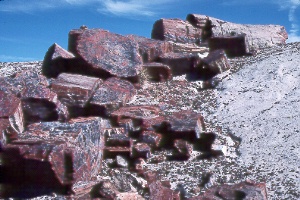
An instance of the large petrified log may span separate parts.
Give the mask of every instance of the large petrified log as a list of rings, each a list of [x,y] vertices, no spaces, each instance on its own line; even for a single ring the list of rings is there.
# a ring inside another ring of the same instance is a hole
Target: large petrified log
[[[187,15],[187,20],[195,27],[202,29],[206,24],[207,20],[211,20],[212,38],[216,37],[219,38],[218,41],[223,40],[222,42],[226,43],[226,39],[228,41],[227,44],[231,41],[232,43],[236,42],[238,43],[243,42],[247,45],[249,45],[249,50],[251,51],[266,47],[268,47],[280,44],[284,44],[288,37],[288,34],[283,26],[275,25],[250,25],[238,24],[229,22],[215,18],[202,15],[192,14]],[[238,38],[233,38],[231,39],[227,36],[236,36],[241,34],[246,36],[246,41],[241,41],[243,40],[238,41]],[[214,45],[217,41],[213,43]]]

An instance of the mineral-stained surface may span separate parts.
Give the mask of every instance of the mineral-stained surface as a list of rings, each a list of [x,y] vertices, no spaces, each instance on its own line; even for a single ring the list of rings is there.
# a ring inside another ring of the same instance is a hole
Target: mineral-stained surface
[[[287,36],[283,26],[240,25],[200,15],[188,15],[187,20],[175,19],[161,19],[154,23],[151,39],[133,35],[123,36],[100,29],[90,29],[84,28],[71,30],[69,34],[69,46],[67,51],[55,43],[48,49],[43,62],[23,63],[0,63],[0,198],[71,199],[149,199],[157,200],[170,199],[300,199],[299,168],[299,78],[300,48],[299,43],[284,45]]]

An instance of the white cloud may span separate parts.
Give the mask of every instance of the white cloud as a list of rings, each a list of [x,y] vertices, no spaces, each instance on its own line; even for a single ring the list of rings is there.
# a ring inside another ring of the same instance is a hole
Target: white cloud
[[[149,0],[151,1],[145,0],[50,0],[27,0],[25,4],[23,0],[14,0],[12,1],[4,1],[0,2],[0,11],[15,12],[26,12],[28,13],[32,11],[39,10],[43,10],[56,8],[60,8],[70,6],[83,6],[81,5],[93,6],[99,12],[112,14],[120,16],[132,16],[136,15],[145,16],[152,16],[156,14],[156,10],[167,3],[179,1],[180,0]]]
[[[300,0],[277,0],[277,2],[279,5],[281,9],[287,9],[289,12],[288,17],[289,21],[291,24],[291,29],[289,32],[289,40],[288,38],[287,42],[300,42],[300,29],[298,20],[296,16],[296,11],[300,6]]]

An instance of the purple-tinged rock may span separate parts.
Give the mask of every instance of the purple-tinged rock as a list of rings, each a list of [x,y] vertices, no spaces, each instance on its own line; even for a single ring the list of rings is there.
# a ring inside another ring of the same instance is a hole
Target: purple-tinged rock
[[[147,63],[143,64],[143,67],[141,72],[139,76],[140,80],[140,82],[148,81],[153,82],[162,82],[173,79],[172,78],[172,73],[171,68],[167,65],[161,63],[155,62],[150,62],[152,63]]]
[[[97,78],[78,75],[72,74],[62,73],[52,82],[52,86],[51,89],[57,94],[60,101],[64,104],[68,106],[78,106],[82,107],[85,106],[92,96],[95,91],[99,86],[102,82],[102,80]]]
[[[160,19],[154,23],[151,36],[154,39],[162,40],[166,41],[170,41],[178,43],[200,43],[202,30],[198,28],[193,27],[188,21],[186,21],[179,19]]]
[[[79,58],[83,60],[88,64],[96,71],[98,70],[107,72],[114,76],[125,78],[133,78],[137,76],[137,71],[141,68],[142,62],[142,58],[139,53],[139,48],[137,42],[127,37],[109,32],[104,30],[98,29],[90,29],[86,30],[72,30],[69,35],[72,39],[69,40],[69,50],[75,55]]]
[[[134,86],[128,81],[124,80],[114,77],[107,79],[104,83],[99,85],[99,87],[94,93],[90,101],[91,104],[108,107],[117,107],[125,105],[128,101],[132,100],[132,99],[136,94],[136,90]]]
[[[128,35],[127,37],[137,42],[139,46],[139,52],[143,59],[144,64],[145,63],[154,61],[159,55],[173,51],[173,44],[159,40],[151,39],[139,36],[133,35]]]
[[[159,62],[169,66],[171,69],[173,77],[174,76],[186,74],[190,72],[200,61],[200,58],[194,54],[187,53],[183,52],[179,52],[177,53],[173,52],[171,53],[167,53],[159,56],[159,58],[155,61],[158,62]]]

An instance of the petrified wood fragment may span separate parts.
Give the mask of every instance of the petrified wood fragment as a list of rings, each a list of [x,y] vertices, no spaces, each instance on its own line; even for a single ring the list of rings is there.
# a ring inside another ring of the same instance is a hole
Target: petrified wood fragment
[[[218,74],[222,73],[227,70],[230,69],[230,65],[226,55],[225,54],[224,50],[217,50],[210,52],[207,57],[203,58],[199,64],[195,67],[193,71],[189,74],[191,78],[198,79],[205,81],[209,80]]]
[[[94,105],[96,105],[115,108],[121,106],[122,106],[132,99],[136,93],[136,90],[134,86],[128,81],[124,80],[114,77],[108,79],[102,84],[100,84],[98,89],[96,90],[91,98],[90,103]]]
[[[193,27],[189,22],[179,19],[160,19],[154,23],[151,35],[152,38],[155,39],[167,41],[170,41],[178,43],[200,43],[201,37],[201,31],[203,30]]]
[[[169,66],[170,67],[172,71],[172,75],[175,76],[185,74],[189,72],[200,62],[200,58],[197,55],[188,53],[180,52],[177,53],[173,52],[171,53],[167,53],[159,56],[159,58],[155,61],[158,62],[159,62]]]
[[[138,43],[127,37],[109,32],[104,30],[98,29],[87,29],[89,30],[79,31],[74,30],[70,32],[72,39],[70,39],[69,50],[87,63],[94,69],[96,70],[109,72],[112,75],[125,78],[131,78],[137,76],[137,71],[141,66],[142,62],[142,58],[139,53]]]
[[[15,95],[3,92],[4,91],[0,91],[0,119],[9,119],[10,124],[9,126],[19,133],[23,132],[25,127],[24,120],[24,116],[22,108],[20,99],[18,99]]]
[[[145,81],[156,82],[161,82],[166,81],[172,79],[172,75],[171,68],[167,65],[161,63],[155,62],[150,62],[152,63],[147,63],[143,64],[143,67],[139,76],[141,82]]]
[[[60,160],[64,151],[69,149],[71,151],[72,161],[70,161],[74,171],[74,178],[75,182],[82,181],[89,181],[91,178],[96,176],[101,168],[101,160],[103,159],[104,139],[104,130],[110,127],[109,122],[100,118],[94,117],[88,118],[79,118],[71,120],[67,123],[53,122],[44,122],[37,124],[30,124],[27,129],[15,142],[16,145],[23,141],[27,142],[30,141],[41,141],[42,144],[47,144],[52,145],[54,149],[59,148],[55,153],[51,154],[52,158],[46,157],[50,155],[45,154],[44,160],[49,160],[54,171],[60,180],[63,180],[64,175],[61,172],[64,167],[63,163],[58,163],[56,159]],[[42,159],[36,154],[32,154],[37,160]]]
[[[42,67],[42,71],[43,75],[49,78],[55,78],[62,72],[66,72],[67,70],[68,63],[70,59],[75,57],[73,54],[64,49],[60,46],[58,44],[54,43],[48,50],[45,55]]]
[[[68,106],[77,106],[84,107],[90,99],[95,91],[99,86],[102,82],[102,80],[97,78],[90,77],[79,75],[63,73],[56,78],[52,83],[51,89],[58,95],[59,100],[63,103]]]
[[[169,182],[155,181],[149,185],[150,193],[150,199],[153,200],[161,200],[165,199],[180,200],[180,193],[179,191],[175,191],[171,189],[170,188],[170,184]]]
[[[173,44],[159,40],[151,39],[135,35],[128,35],[127,37],[137,42],[139,46],[139,52],[142,57],[144,63],[154,61],[159,55],[173,51]]]

